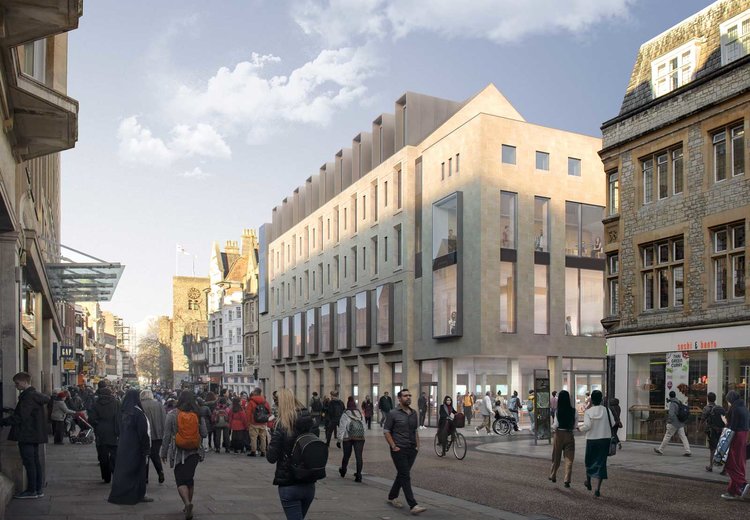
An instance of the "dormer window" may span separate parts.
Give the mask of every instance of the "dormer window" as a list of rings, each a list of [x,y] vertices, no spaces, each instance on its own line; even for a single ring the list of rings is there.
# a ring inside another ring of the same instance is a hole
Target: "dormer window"
[[[662,96],[679,88],[691,81],[694,77],[696,67],[698,51],[696,40],[691,42],[657,59],[652,62],[652,89],[655,97]]]
[[[720,25],[721,43],[721,50],[722,66],[741,58],[750,52],[750,9],[741,14],[725,22]]]

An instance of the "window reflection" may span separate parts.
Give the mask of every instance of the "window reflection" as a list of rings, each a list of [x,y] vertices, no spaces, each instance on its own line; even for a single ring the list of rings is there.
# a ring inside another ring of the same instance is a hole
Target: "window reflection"
[[[320,351],[324,353],[332,352],[332,345],[331,336],[332,334],[330,304],[321,305],[320,312]]]
[[[355,339],[356,337],[355,346],[360,347],[370,346],[371,341],[370,338],[369,314],[370,316],[369,303],[369,292],[365,291],[355,295],[354,300]]]
[[[377,318],[377,337],[376,339],[378,344],[389,344],[393,343],[393,284],[388,283],[377,287],[376,292]]]
[[[503,191],[501,194],[501,215],[500,219],[501,231],[501,247],[508,249],[516,249],[516,244],[515,240],[517,225],[517,220],[516,215],[517,207],[516,200],[517,194]]]
[[[535,251],[544,252],[549,252],[549,199],[540,197],[535,197],[534,231],[535,235],[534,247]]]
[[[306,324],[306,354],[315,355],[318,353],[318,348],[316,320],[316,309],[309,309],[306,312],[305,326]]]
[[[457,266],[455,264],[433,272],[433,335],[437,337],[442,336],[452,336],[458,334],[457,284]]]
[[[455,194],[433,205],[433,260],[456,252],[458,245],[457,198]]]
[[[337,328],[337,346],[338,350],[349,350],[351,346],[350,343],[350,330],[349,307],[349,298],[343,298],[338,300],[336,304],[337,314],[336,320]]]
[[[602,239],[604,232],[602,220],[604,215],[604,207],[589,205],[572,202],[566,202],[566,255],[596,258],[603,258],[603,244]]]
[[[501,262],[500,283],[500,330],[504,333],[515,333],[515,262]]]

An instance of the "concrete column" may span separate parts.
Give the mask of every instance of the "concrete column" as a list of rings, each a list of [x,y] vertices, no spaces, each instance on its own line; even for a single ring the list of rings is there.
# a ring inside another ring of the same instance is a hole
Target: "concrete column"
[[[308,400],[314,391],[320,394],[321,375],[320,370],[310,365],[309,376],[310,396],[308,396]],[[318,395],[320,396],[322,400],[322,396]]]
[[[323,395],[328,395],[335,387],[335,375],[334,370],[329,360],[325,360],[323,370]]]
[[[345,404],[349,396],[352,395],[352,386],[351,367],[343,364],[343,360],[342,359],[339,367],[340,381],[339,396]]]
[[[518,359],[509,359],[509,392],[512,396],[513,391],[517,391],[520,398],[524,398],[526,394],[524,392],[522,385],[520,363]]]
[[[456,390],[455,377],[453,373],[453,360],[450,358],[446,358],[438,361],[438,368],[439,372],[438,377],[438,399],[442,404],[442,398],[446,395],[450,395],[455,402]]]
[[[361,404],[364,400],[365,396],[370,395],[372,401],[370,380],[371,382],[371,370],[369,365],[365,364],[364,359],[361,355],[358,359],[358,381],[359,390],[358,403],[361,407]]]
[[[310,396],[307,391],[308,378],[307,371],[302,369],[298,364],[297,375],[297,381],[296,396],[299,401],[305,405],[309,402]]]
[[[387,390],[394,400],[395,405],[396,399],[393,390],[393,380],[392,365],[385,361],[385,356],[381,354],[379,356],[379,375],[380,377],[379,392],[381,396]]]
[[[548,367],[550,374],[550,385],[551,391],[555,390],[559,391],[562,387],[563,377],[563,360],[562,356],[548,356]]]
[[[707,388],[707,392],[714,392],[717,396],[717,402],[721,402],[724,385],[723,374],[724,356],[724,352],[719,350],[711,350],[707,352],[707,362],[708,366],[707,375],[708,375]]]
[[[618,434],[619,438],[623,441],[627,440],[629,429],[629,424],[631,417],[628,411],[631,405],[630,400],[630,394],[625,392],[630,388],[628,378],[628,354],[617,354],[615,357],[616,370],[615,375],[615,388],[621,389],[622,394],[615,396],[620,400],[620,404],[622,411],[621,416],[622,428]],[[574,395],[575,387],[572,387],[571,395]]]

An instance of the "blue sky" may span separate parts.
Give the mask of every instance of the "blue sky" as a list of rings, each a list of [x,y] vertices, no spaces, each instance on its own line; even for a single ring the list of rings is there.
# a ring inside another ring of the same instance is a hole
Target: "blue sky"
[[[62,243],[127,267],[113,300],[104,306],[134,323],[150,315],[171,314],[171,278],[175,273],[176,243],[197,256],[196,275],[206,275],[212,240],[238,239],[243,228],[255,228],[270,219],[271,209],[363,130],[368,130],[376,115],[393,110],[393,102],[407,90],[462,101],[492,82],[529,122],[599,136],[601,123],[618,113],[639,45],[711,3],[693,0],[353,0],[232,0],[207,2],[195,0],[88,0],[78,29],[69,35],[69,95],[80,101],[79,140],[75,149],[63,153]],[[179,273],[191,275],[191,258],[179,256]]]

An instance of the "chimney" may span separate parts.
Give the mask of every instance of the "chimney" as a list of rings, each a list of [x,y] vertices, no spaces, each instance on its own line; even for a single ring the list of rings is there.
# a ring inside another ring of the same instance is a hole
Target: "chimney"
[[[253,250],[257,248],[257,237],[256,233],[254,229],[244,229],[242,234],[241,243],[241,252],[244,257],[252,253]]]
[[[231,254],[238,255],[239,255],[239,246],[237,241],[229,240],[227,240],[225,246],[225,253],[229,255]]]

